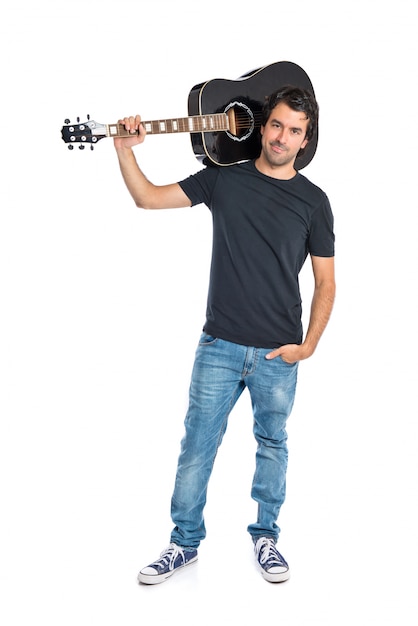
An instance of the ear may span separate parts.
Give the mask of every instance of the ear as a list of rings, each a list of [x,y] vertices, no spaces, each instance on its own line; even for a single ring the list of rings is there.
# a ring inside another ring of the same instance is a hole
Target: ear
[[[264,131],[264,126],[261,126],[260,129],[260,134],[263,135]]]
[[[308,143],[309,140],[307,139],[305,139],[302,144],[300,148],[300,149],[304,149]]]

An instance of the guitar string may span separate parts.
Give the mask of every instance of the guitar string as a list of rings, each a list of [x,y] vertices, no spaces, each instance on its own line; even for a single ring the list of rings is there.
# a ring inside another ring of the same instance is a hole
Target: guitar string
[[[147,122],[145,120],[144,124],[149,124],[153,127],[154,126],[158,127],[162,123],[171,126],[174,121],[188,127],[189,120],[194,118],[176,118],[172,119],[167,119],[155,120]],[[235,122],[243,127],[248,128],[252,126],[252,121],[249,116],[244,114],[240,115],[239,114],[235,116]],[[201,122],[200,117],[210,117],[208,116],[197,116],[195,121],[198,122],[197,126],[202,128],[206,128],[205,124]],[[262,118],[261,114],[254,114],[254,121],[256,125],[261,123]],[[220,120],[222,127],[223,123],[223,115]]]
[[[145,121],[143,123],[151,126],[151,134],[156,132],[173,132],[173,120],[178,123],[178,128],[175,132],[190,132],[189,121],[192,118],[186,118],[163,119],[159,120]],[[235,115],[235,124],[237,129],[249,129],[253,125],[252,121],[247,114],[238,114]],[[216,118],[215,127],[213,131],[220,130],[224,130],[222,121],[223,119],[223,114],[215,114]],[[199,117],[208,117],[206,116],[196,116],[196,120],[198,123],[194,132],[203,132],[208,130],[204,123],[200,121]],[[262,113],[254,113],[254,127],[258,127],[261,125]],[[122,124],[117,124],[118,133],[121,137],[124,130]],[[221,121],[220,127],[216,128],[216,122]],[[164,124],[164,130],[161,131],[161,124]],[[221,120],[217,120],[219,116]],[[171,131],[167,129],[171,127]]]

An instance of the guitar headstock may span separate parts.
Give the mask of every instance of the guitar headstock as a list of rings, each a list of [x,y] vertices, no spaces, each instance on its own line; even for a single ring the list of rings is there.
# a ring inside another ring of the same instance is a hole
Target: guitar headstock
[[[61,132],[63,141],[68,144],[68,149],[72,150],[74,148],[74,144],[79,144],[79,149],[83,150],[86,144],[90,144],[90,148],[93,149],[96,142],[107,136],[107,130],[105,125],[96,122],[87,116],[87,121],[83,123],[80,123],[80,118],[77,118],[77,124],[71,124],[69,119],[65,119],[65,125],[62,127]]]

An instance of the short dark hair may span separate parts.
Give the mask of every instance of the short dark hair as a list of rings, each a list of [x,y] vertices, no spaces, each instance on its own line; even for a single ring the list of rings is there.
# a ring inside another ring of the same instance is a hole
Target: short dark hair
[[[308,124],[307,128],[306,137],[309,141],[313,136],[317,129],[319,108],[313,92],[302,88],[289,85],[285,85],[277,90],[268,97],[267,97],[262,110],[262,126],[265,126],[270,116],[272,111],[279,103],[283,102],[293,110],[304,112],[308,120]]]

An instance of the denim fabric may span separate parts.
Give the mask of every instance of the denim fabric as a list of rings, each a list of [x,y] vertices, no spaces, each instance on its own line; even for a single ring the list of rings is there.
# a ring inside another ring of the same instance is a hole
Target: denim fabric
[[[256,466],[252,487],[251,496],[258,504],[257,521],[247,527],[254,540],[261,536],[269,536],[277,539],[280,530],[276,523],[280,508],[285,498],[286,475],[288,454],[287,447],[286,421],[293,407],[297,378],[298,364],[287,364],[279,357],[269,361],[265,357],[272,349],[248,347],[212,337],[203,332],[197,349],[190,387],[189,406],[185,421],[185,433],[182,441],[171,505],[171,515],[175,525],[170,540],[180,546],[197,548],[206,534],[203,512],[206,501],[207,488],[217,451],[225,432],[229,414],[245,388],[249,390],[254,415],[253,430],[257,443]]]

